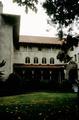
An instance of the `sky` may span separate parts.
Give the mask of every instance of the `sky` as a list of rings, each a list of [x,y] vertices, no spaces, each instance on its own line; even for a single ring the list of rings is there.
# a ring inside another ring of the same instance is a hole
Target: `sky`
[[[38,8],[38,12],[36,13],[32,12],[34,11],[29,10],[28,14],[25,13],[25,8],[23,7],[18,6],[17,3],[13,3],[12,1],[14,0],[1,0],[0,1],[2,1],[3,5],[3,13],[10,14],[20,15],[20,33],[18,34],[23,35],[28,35],[39,36],[43,36],[56,37],[57,35],[56,26],[50,25],[47,24],[47,21],[48,17],[45,12],[45,11],[41,6],[39,3]],[[73,25],[74,31],[72,34],[79,34],[78,30],[77,28],[79,25],[77,25],[77,27],[75,25]],[[39,0],[40,2],[40,3],[46,0]],[[67,29],[64,29],[66,33],[67,33]]]
[[[25,13],[25,8],[23,7],[18,6],[17,4],[12,2],[12,0],[1,0],[0,1],[2,1],[3,5],[3,13],[10,14],[20,15],[20,35],[27,35],[42,36],[47,36],[51,37],[56,35],[57,33],[56,29],[55,28],[55,27],[48,25],[47,22],[48,17],[45,12],[45,11],[41,6],[39,3],[38,7],[38,12],[36,13],[32,12],[34,11],[29,10],[28,14]],[[43,2],[43,0],[38,0],[41,2]]]

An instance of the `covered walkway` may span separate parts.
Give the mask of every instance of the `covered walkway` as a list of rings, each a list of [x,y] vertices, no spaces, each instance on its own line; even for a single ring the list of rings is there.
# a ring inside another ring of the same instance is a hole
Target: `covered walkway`
[[[14,72],[18,74],[24,79],[28,81],[45,81],[52,82],[61,83],[64,79],[64,71],[65,65],[64,64],[60,65],[62,64],[51,64],[53,65],[47,64],[15,64],[13,65],[14,71]]]

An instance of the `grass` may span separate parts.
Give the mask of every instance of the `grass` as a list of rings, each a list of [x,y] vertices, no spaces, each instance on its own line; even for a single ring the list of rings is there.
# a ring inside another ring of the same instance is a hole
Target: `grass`
[[[1,120],[5,119],[16,120],[47,120],[70,120],[72,118],[74,119],[72,120],[79,119],[79,115],[78,114],[79,112],[78,107],[78,103],[77,94],[75,93],[61,93],[39,92],[31,92],[33,93],[18,95],[12,96],[0,97],[0,117],[3,117],[1,118],[0,119]]]
[[[77,94],[75,93],[57,93],[43,92],[34,92],[32,93],[19,95],[11,96],[1,97],[0,100],[0,106],[1,104],[6,105],[19,104],[19,105],[22,104],[41,104],[39,103],[44,104],[48,104],[52,102],[58,102],[56,101],[62,102],[66,101],[70,99],[76,98],[77,96]]]

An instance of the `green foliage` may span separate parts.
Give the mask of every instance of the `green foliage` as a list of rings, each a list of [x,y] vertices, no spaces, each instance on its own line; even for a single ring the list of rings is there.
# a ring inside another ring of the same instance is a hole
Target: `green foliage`
[[[0,67],[3,67],[4,66],[6,62],[3,60],[2,61],[0,64]]]
[[[0,62],[0,67],[3,67],[5,65],[6,61],[4,60],[2,60],[1,64]],[[0,80],[4,74],[1,70],[0,73]]]
[[[37,9],[36,4],[38,4],[38,0],[13,0],[13,2],[15,2],[20,6],[25,6],[26,14],[28,12],[28,8],[29,8],[34,11],[37,12]]]
[[[62,62],[63,60],[65,64],[66,63],[70,61],[71,59],[71,57],[64,51],[63,50],[59,51],[59,53],[57,55],[57,59],[58,59]]]
[[[79,16],[79,11],[78,13],[79,9],[79,0],[46,0],[46,1],[43,5],[43,6],[46,10],[46,11],[49,16],[53,15],[53,16],[52,20],[57,23],[58,22],[63,25],[64,23],[66,27],[67,25],[72,23],[72,20],[74,20],[76,16]]]
[[[57,56],[57,60],[58,58],[61,62],[64,61],[66,63],[70,61],[71,59],[72,58],[68,55],[68,51],[74,47],[72,46],[78,46],[79,38],[77,37],[73,37],[70,35],[69,35],[63,40],[62,44],[61,49],[58,54]]]
[[[59,24],[59,28],[58,31],[62,30],[60,31],[62,31],[63,27],[65,27],[73,23],[74,20],[78,21],[79,19],[79,0],[46,0],[43,4],[43,8],[47,9],[46,10],[47,15],[49,16],[51,21],[56,24],[58,23]]]

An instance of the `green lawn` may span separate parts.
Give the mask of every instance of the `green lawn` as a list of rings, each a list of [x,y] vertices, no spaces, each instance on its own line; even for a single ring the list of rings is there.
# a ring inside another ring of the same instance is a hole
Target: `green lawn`
[[[59,120],[71,120],[72,117],[73,119],[74,120],[79,119],[79,115],[77,114],[79,114],[78,105],[77,93],[61,93],[39,92],[33,92],[31,93],[25,94],[12,96],[0,97],[0,117],[3,117],[1,118],[3,119],[0,118],[0,119],[1,120],[5,119],[14,120],[19,120],[17,119],[24,120],[56,120],[54,119]]]
[[[4,97],[0,97],[0,105],[9,105],[18,104],[16,105],[25,104],[41,104],[39,103],[43,104],[47,104],[57,102],[61,102],[59,103],[64,102],[66,102],[71,99],[73,99],[77,97],[77,94],[75,93],[54,93],[50,92],[52,93],[48,92],[34,92],[32,93],[19,95]]]

